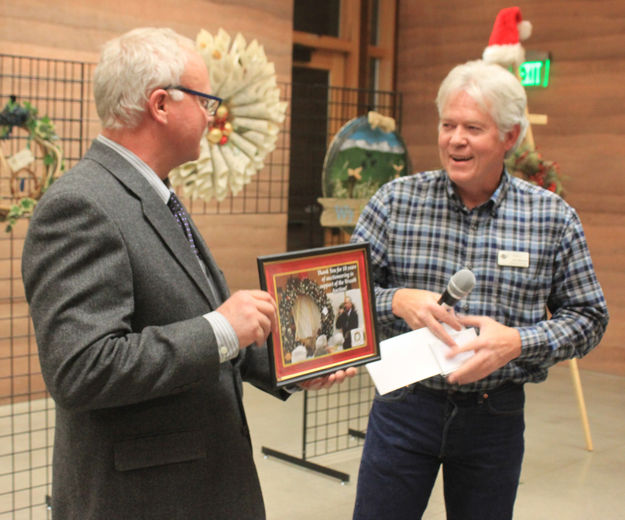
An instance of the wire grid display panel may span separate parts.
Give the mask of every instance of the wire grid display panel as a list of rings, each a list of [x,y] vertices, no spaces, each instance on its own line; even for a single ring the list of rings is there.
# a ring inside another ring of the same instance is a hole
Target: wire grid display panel
[[[0,520],[40,519],[50,517],[45,503],[50,492],[52,447],[54,432],[54,405],[47,393],[41,375],[36,344],[23,289],[20,272],[22,247],[28,224],[27,220],[21,218],[10,234],[0,227]],[[0,110],[14,94],[19,104],[27,102],[37,109],[39,117],[48,116],[54,125],[64,154],[65,167],[69,168],[79,159],[88,145],[93,108],[86,93],[90,90],[90,79],[93,65],[81,62],[45,59],[0,54]],[[25,173],[15,180],[6,170],[0,176],[0,194],[3,205],[13,203],[33,190],[34,182],[31,176]],[[0,141],[3,155],[7,158],[27,147],[28,131],[14,127],[8,138]],[[41,151],[34,146],[35,165],[42,165]]]
[[[332,453],[362,445],[367,424],[369,411],[375,394],[375,388],[367,370],[361,366],[356,376],[328,390],[306,393],[304,398],[302,456],[303,460]],[[330,87],[328,94],[328,124],[327,141],[328,147],[336,134],[351,119],[365,115],[372,110],[395,119],[397,129],[401,128],[402,97],[398,92],[340,88]],[[340,245],[349,241],[349,231],[337,228],[326,228],[325,239],[327,245]]]
[[[54,432],[54,405],[47,395],[40,372],[36,347],[19,274],[21,244],[26,227],[25,223],[20,223],[11,236],[0,229],[0,465],[0,520],[15,519],[46,518],[46,497],[49,493],[51,450]]]
[[[38,109],[39,116],[47,115],[53,123],[60,140],[65,158],[65,170],[69,169],[84,153],[101,129],[93,101],[91,81],[95,64],[91,63],[13,56],[0,54],[0,109],[7,103],[11,95],[16,95],[18,103],[27,101]],[[215,215],[285,213],[287,209],[289,166],[289,142],[290,112],[287,107],[286,117],[280,128],[275,149],[265,159],[264,166],[237,195],[229,194],[222,202],[212,199],[208,201],[183,199],[190,213],[198,215],[211,214]],[[9,140],[9,146],[2,142],[6,157],[25,147],[27,134],[24,130],[16,129]],[[3,200],[11,199],[10,179],[3,174],[0,178],[0,195]],[[279,83],[280,95],[290,108],[291,85],[287,83]],[[23,190],[28,191],[29,179],[22,179]]]
[[[47,394],[40,370],[36,344],[20,275],[21,254],[28,221],[22,218],[9,234],[0,228],[0,520],[36,519],[49,517],[46,501],[50,492],[52,447],[54,434],[54,404]],[[37,109],[39,117],[47,116],[53,122],[64,156],[64,166],[66,171],[80,159],[101,129],[93,102],[91,80],[95,64],[82,62],[0,54],[0,111],[14,95],[18,103],[28,102]],[[264,167],[236,198],[231,196],[220,202],[185,201],[193,214],[282,213],[286,211],[288,184],[289,114],[280,133],[276,149],[267,159]],[[33,190],[34,181],[27,173],[15,179],[4,169],[0,175],[0,199],[3,204],[12,204]],[[0,141],[2,153],[7,158],[27,147],[29,135],[25,130],[14,127],[9,137]],[[289,102],[290,84],[281,84],[282,96]],[[33,147],[37,165],[42,162],[39,150]]]
[[[336,385],[327,390],[305,393],[305,419],[303,441],[303,459],[307,459],[361,446],[366,429],[369,411],[375,394],[375,389],[366,369],[361,366],[356,376],[345,381],[340,385]],[[357,432],[361,435],[355,435],[349,432]]]
[[[344,125],[354,118],[367,115],[369,111],[374,111],[394,119],[397,128],[401,128],[402,97],[400,92],[350,88],[328,87],[328,126],[327,141],[329,146],[331,141]]]
[[[16,520],[48,517],[46,498],[50,491],[52,450],[54,430],[54,405],[46,391],[40,371],[36,344],[20,275],[21,254],[28,221],[22,218],[9,234],[0,228],[0,520]],[[0,54],[0,111],[14,95],[18,103],[28,102],[37,109],[39,117],[47,116],[53,122],[64,156],[64,166],[66,171],[80,159],[101,129],[92,98],[93,63]],[[286,211],[288,184],[289,114],[280,132],[276,149],[267,159],[264,167],[236,197],[230,196],[220,202],[185,201],[192,214],[281,213]],[[27,173],[14,180],[4,169],[0,175],[0,201],[11,205],[34,189],[34,182]],[[9,137],[0,141],[2,153],[7,158],[27,147],[29,135],[25,130],[14,127]],[[290,85],[283,83],[280,87],[284,99],[290,101]],[[33,147],[37,165],[42,162],[39,150]]]

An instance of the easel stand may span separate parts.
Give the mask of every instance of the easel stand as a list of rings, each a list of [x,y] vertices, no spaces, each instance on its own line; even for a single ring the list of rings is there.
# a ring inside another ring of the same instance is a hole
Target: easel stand
[[[593,452],[593,447],[585,402],[578,368],[577,359],[574,358],[569,360],[569,365],[575,391],[581,418],[586,444],[586,449]],[[525,138],[525,142],[530,150],[535,150],[535,143],[531,125],[534,124],[547,124],[547,116],[538,114],[529,114],[526,106],[526,115],[529,122]],[[514,71],[517,78],[521,81],[520,73],[518,67],[514,67]]]
[[[569,365],[578,403],[586,444],[586,449],[589,451],[593,451],[593,446],[589,424],[585,402],[578,368],[577,359],[574,358],[569,361]]]

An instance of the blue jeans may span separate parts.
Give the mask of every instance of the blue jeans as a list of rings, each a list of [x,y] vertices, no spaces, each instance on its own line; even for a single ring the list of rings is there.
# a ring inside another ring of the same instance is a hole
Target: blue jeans
[[[485,393],[464,393],[430,390],[418,384],[383,396],[376,395],[370,414],[358,480],[354,520],[395,520],[420,519],[426,507],[441,464],[443,468],[444,495],[448,520],[511,520],[519,480],[524,449],[524,386],[509,383]]]

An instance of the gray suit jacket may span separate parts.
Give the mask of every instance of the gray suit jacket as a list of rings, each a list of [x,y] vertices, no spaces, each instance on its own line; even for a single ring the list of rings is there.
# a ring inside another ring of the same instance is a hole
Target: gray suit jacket
[[[127,519],[264,519],[264,509],[241,398],[242,378],[285,399],[286,393],[270,390],[266,349],[246,348],[235,361],[220,363],[213,329],[202,316],[221,303],[214,301],[198,262],[171,213],[146,180],[115,152],[96,141],[81,162],[52,185],[38,204],[23,249],[23,279],[35,329],[44,380],[57,405],[53,469],[52,509],[54,520]],[[223,301],[228,295],[227,284],[195,227],[196,242]]]

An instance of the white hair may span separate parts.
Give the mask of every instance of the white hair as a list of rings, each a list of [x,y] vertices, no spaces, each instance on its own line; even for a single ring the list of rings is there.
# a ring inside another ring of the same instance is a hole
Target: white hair
[[[508,70],[497,64],[492,64],[479,60],[475,60],[454,67],[443,81],[440,86],[436,100],[439,116],[442,117],[443,110],[450,97],[460,92],[466,92],[487,113],[492,117],[497,126],[502,142],[506,134],[519,124],[520,131],[518,139],[508,154],[514,151],[523,141],[528,125],[526,114],[527,98],[525,91],[519,80]]]
[[[100,61],[95,70],[94,77],[94,93],[97,111],[104,128],[133,128],[138,124],[146,108],[146,102],[151,92],[156,88],[177,85],[185,69],[190,52],[195,52],[195,46],[193,41],[167,28],[137,28],[106,43],[103,48]],[[181,93],[172,90],[172,96],[182,97]]]

